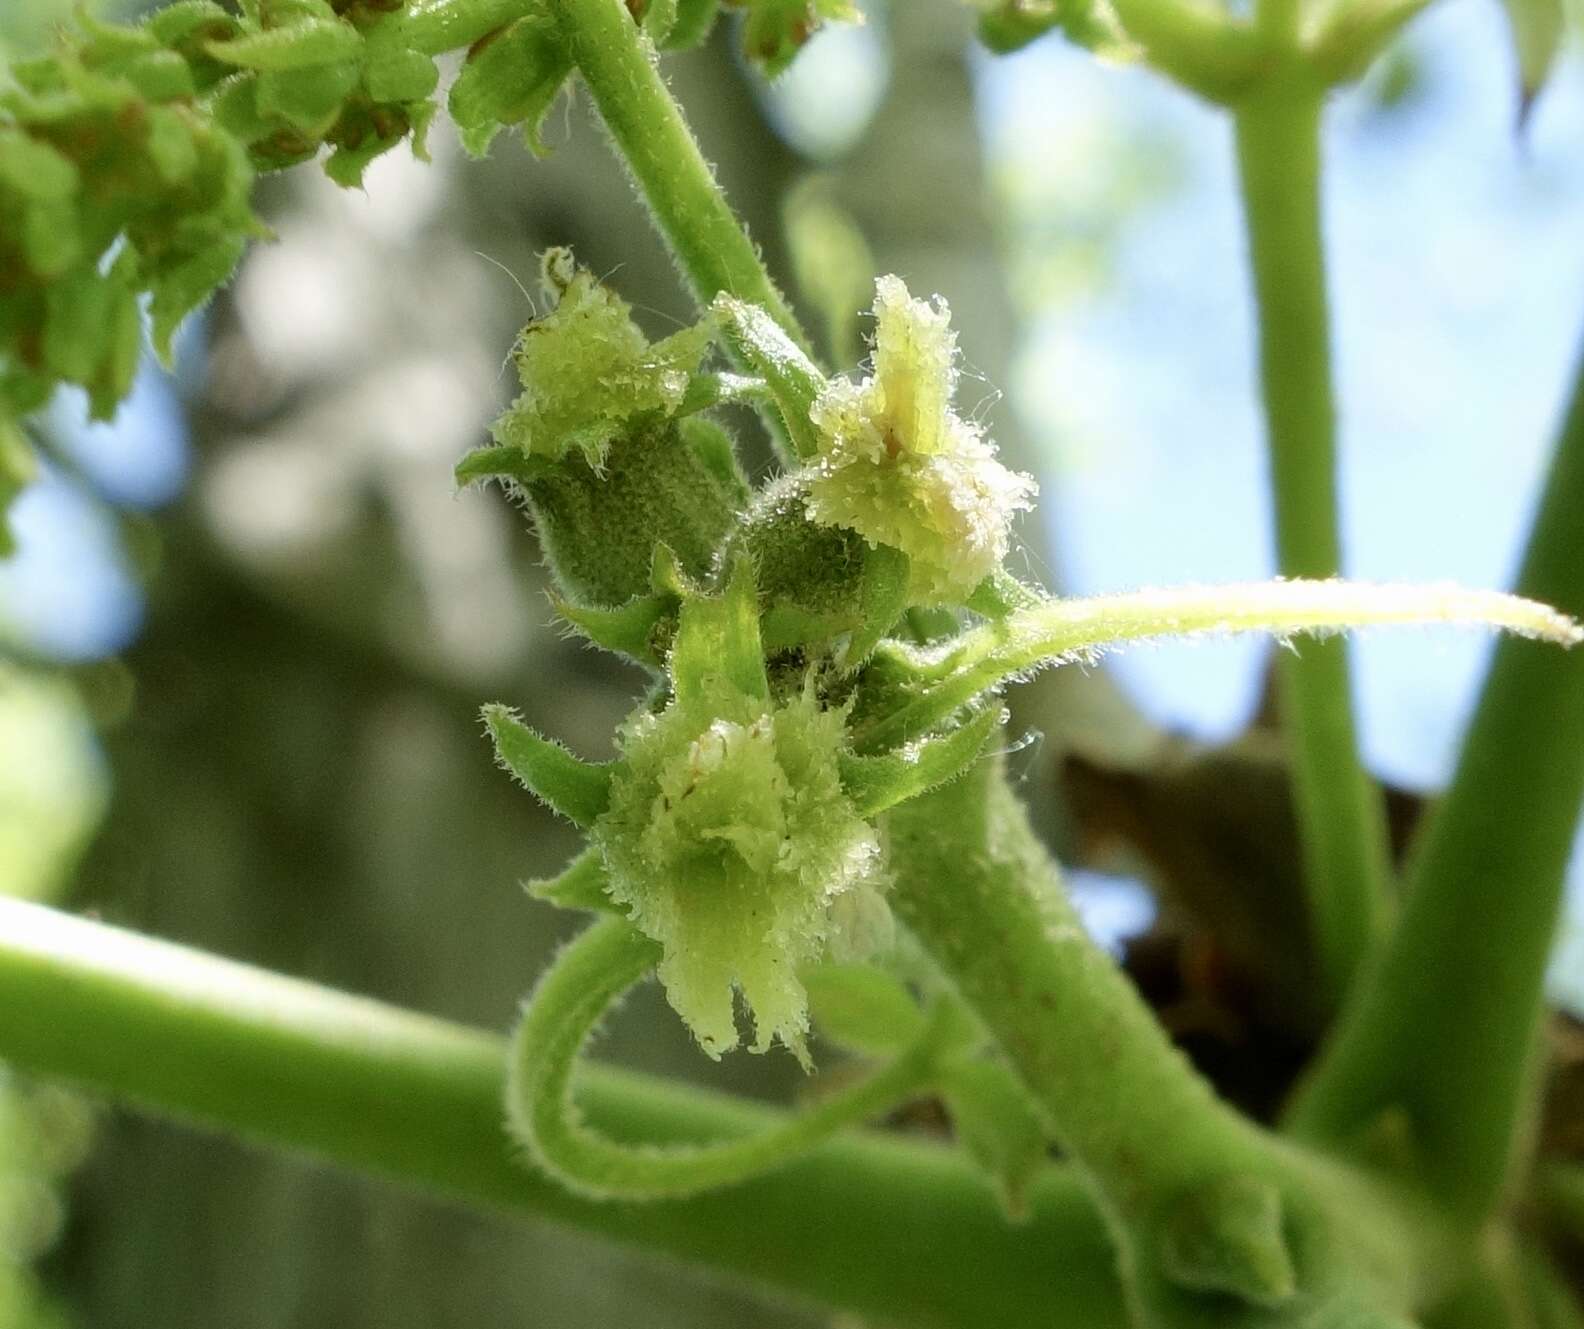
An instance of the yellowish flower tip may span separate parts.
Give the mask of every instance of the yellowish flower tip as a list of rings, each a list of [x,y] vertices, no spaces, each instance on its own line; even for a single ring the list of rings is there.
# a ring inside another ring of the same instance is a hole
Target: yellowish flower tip
[[[624,764],[613,781],[609,808],[590,833],[606,864],[612,897],[628,908],[635,924],[663,947],[658,973],[668,998],[706,1052],[716,1057],[738,1045],[733,992],[740,991],[754,1019],[754,1051],[766,1051],[777,1038],[807,1065],[808,1002],[796,969],[832,948],[847,955],[882,937],[890,914],[881,896],[881,848],[875,829],[858,816],[841,785],[838,760],[845,732],[842,712],[823,709],[810,692],[777,706],[723,687],[693,704],[638,715],[623,731]]]
[[[817,399],[810,415],[821,437],[808,503],[809,516],[818,523],[851,527],[873,544],[886,544],[909,554],[912,565],[911,599],[920,604],[958,604],[1005,558],[1013,514],[1031,506],[1037,487],[1031,478],[1003,467],[980,427],[959,417],[951,408],[958,378],[956,340],[945,300],[913,300],[901,278],[888,275],[877,280],[874,374],[861,382],[835,379]]]
[[[601,466],[611,443],[643,416],[667,417],[677,409],[710,344],[710,327],[701,323],[652,345],[632,318],[629,305],[574,262],[569,250],[554,247],[543,255],[542,287],[554,305],[550,313],[529,323],[517,340],[514,357],[523,391],[492,428],[497,443],[521,448],[527,454],[559,460],[578,450],[591,467]]]

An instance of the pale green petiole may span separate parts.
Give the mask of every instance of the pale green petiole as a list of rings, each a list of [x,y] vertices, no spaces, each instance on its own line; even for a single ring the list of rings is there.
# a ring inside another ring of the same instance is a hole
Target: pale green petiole
[[[933,650],[896,648],[917,685],[913,696],[868,723],[856,737],[864,751],[896,746],[924,734],[956,710],[1007,679],[1045,666],[1089,660],[1130,642],[1169,638],[1209,638],[1253,632],[1284,639],[1299,634],[1322,636],[1364,627],[1450,624],[1486,627],[1569,646],[1584,640],[1584,629],[1574,620],[1536,602],[1501,592],[1465,589],[1450,585],[1377,585],[1340,580],[1275,582],[1183,587],[1081,599],[1050,600],[974,629]]]

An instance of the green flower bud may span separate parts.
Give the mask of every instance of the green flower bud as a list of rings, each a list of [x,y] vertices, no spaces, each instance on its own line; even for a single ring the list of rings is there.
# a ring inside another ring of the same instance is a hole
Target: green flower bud
[[[909,559],[893,547],[870,544],[852,528],[817,524],[808,518],[810,473],[799,471],[764,488],[744,517],[732,544],[754,559],[764,612],[763,631],[765,650],[772,654],[797,648],[816,649],[842,644],[841,663],[851,666],[861,662],[908,608]]]
[[[666,549],[687,578],[703,582],[748,493],[725,434],[717,426],[681,415],[698,407],[689,387],[709,346],[710,326],[703,323],[652,345],[632,320],[626,303],[575,266],[569,252],[557,248],[544,257],[544,285],[556,308],[524,329],[515,352],[523,392],[492,429],[498,444],[468,455],[457,467],[458,480],[499,477],[525,495],[548,560],[580,623],[596,638],[644,658],[653,658],[645,643],[671,605],[651,601],[657,547]],[[632,612],[583,618],[582,609],[625,607]]]
[[[254,86],[257,110],[266,123],[276,122],[312,140],[322,139],[330,132],[340,117],[344,102],[358,87],[360,75],[357,64],[349,61],[260,71]]]
[[[140,350],[139,298],[149,294],[162,350],[179,319],[228,277],[246,239],[259,231],[247,204],[253,175],[239,144],[194,97],[200,83],[193,53],[200,45],[238,31],[238,22],[203,0],[189,0],[155,20],[132,28],[81,17],[51,54],[13,70],[13,85],[0,93],[0,269],[13,275],[0,299],[0,357],[4,410],[14,418],[39,406],[59,380],[87,388],[94,416],[108,419],[131,384]]]
[[[84,385],[89,390],[92,413],[95,419],[109,419],[119,399],[128,392],[136,366],[141,330],[134,292],[113,272],[106,277],[89,270],[51,283],[45,294],[45,319],[41,349],[43,365],[54,376]]]
[[[870,542],[898,548],[911,559],[910,602],[929,605],[960,604],[1005,558],[1012,515],[1030,506],[1036,487],[1030,478],[1002,467],[980,429],[956,415],[950,407],[957,380],[955,339],[944,300],[914,301],[899,277],[882,277],[877,283],[874,375],[860,382],[833,380],[815,402],[810,415],[820,435],[818,460],[809,491],[808,512],[815,522],[852,528]]]

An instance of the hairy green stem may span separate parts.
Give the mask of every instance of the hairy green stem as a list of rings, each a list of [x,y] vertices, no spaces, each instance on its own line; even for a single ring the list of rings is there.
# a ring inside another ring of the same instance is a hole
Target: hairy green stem
[[[1236,109],[1236,141],[1259,324],[1260,375],[1266,418],[1280,571],[1292,577],[1329,577],[1340,572],[1334,413],[1320,197],[1320,134],[1323,92],[1296,63]],[[1302,656],[1284,653],[1278,663],[1282,712],[1291,747],[1305,882],[1317,955],[1333,1002],[1340,999],[1389,924],[1389,853],[1383,801],[1358,760],[1346,645],[1338,639],[1305,647]]]
[[[964,777],[891,812],[889,837],[897,880],[891,899],[898,917],[925,946],[994,1035],[1048,1116],[1058,1138],[1099,1180],[1101,1191],[1123,1213],[1137,1214],[1212,1168],[1236,1165],[1260,1149],[1254,1128],[1221,1102],[1170,1042],[1154,1015],[1113,961],[1088,938],[993,760],[986,759]]]
[[[647,41],[621,0],[550,0],[573,56],[617,148],[651,210],[656,225],[672,249],[701,309],[723,292],[766,309],[806,353],[808,341],[760,259],[758,252],[732,211],[652,59]]]
[[[1256,631],[1284,638],[1298,633],[1325,634],[1369,626],[1446,623],[1487,626],[1567,645],[1584,639],[1578,624],[1542,604],[1514,596],[1442,585],[1418,586],[1373,585],[1332,580],[1175,587],[1080,599],[1035,601],[936,647],[913,651],[894,645],[873,671],[898,670],[907,681],[890,706],[854,722],[854,740],[865,752],[894,747],[920,737],[987,690],[1037,667],[1088,658],[1128,643],[1155,638],[1209,636]]]
[[[475,1204],[516,1210],[763,1285],[796,1298],[889,1320],[955,1329],[1052,1323],[1115,1329],[1125,1324],[1108,1241],[1081,1184],[1060,1168],[1035,1183],[1030,1222],[1009,1229],[988,1186],[954,1151],[871,1135],[833,1139],[767,1179],[689,1200],[634,1206],[587,1201],[521,1166],[502,1127],[500,1098],[506,1047],[491,1036],[32,905],[0,898],[0,1059],[163,1114],[414,1184]],[[590,1066],[580,1078],[580,1096],[594,1124],[615,1137],[667,1145],[759,1131],[785,1118],[778,1112],[643,1076]]]
[[[1476,1221],[1499,1202],[1526,1116],[1543,1002],[1543,977],[1560,914],[1565,871],[1584,795],[1584,650],[1565,653],[1510,639],[1495,655],[1449,791],[1440,802],[1413,856],[1403,914],[1377,968],[1358,996],[1291,1118],[1294,1131],[1309,1139],[1345,1140],[1388,1107],[1407,1110],[1425,1175],[1461,1213]],[[1521,591],[1577,613],[1584,609],[1584,368],[1584,358],[1518,581]]]
[[[597,1198],[644,1201],[697,1194],[782,1168],[837,1131],[875,1117],[927,1092],[936,1077],[934,1039],[925,1039],[880,1070],[764,1130],[738,1138],[660,1148],[617,1141],[587,1125],[572,1097],[580,1053],[594,1026],[621,994],[654,970],[661,948],[621,917],[600,918],[560,953],[538,982],[511,1043],[506,1096],[509,1124],[538,1164],[574,1190]]]
[[[895,911],[995,1038],[1043,1114],[1048,1128],[1089,1178],[1118,1242],[1133,1304],[1146,1326],[1322,1324],[1315,1305],[1346,1298],[1381,1312],[1357,1324],[1382,1324],[1431,1295],[1438,1270],[1446,1270],[1445,1232],[1403,1188],[1385,1187],[1271,1136],[1223,1103],[1169,1040],[1154,1015],[1113,960],[1086,935],[997,760],[984,760],[966,776],[896,809],[889,817]],[[1267,1223],[1245,1224],[1234,1217],[1248,1201],[1266,1207]]]

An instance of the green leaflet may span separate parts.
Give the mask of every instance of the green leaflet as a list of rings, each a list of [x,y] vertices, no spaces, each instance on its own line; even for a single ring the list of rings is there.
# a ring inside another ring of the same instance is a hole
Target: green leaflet
[[[810,411],[825,386],[825,378],[804,353],[766,311],[758,306],[721,294],[712,307],[726,337],[768,385],[797,457],[806,460],[815,456],[818,449],[818,434],[810,419]]]
[[[229,65],[259,71],[290,71],[357,60],[364,41],[354,25],[338,18],[305,17],[287,25],[249,32],[229,39],[207,43],[206,48],[211,56]]]
[[[523,484],[542,477],[549,471],[550,463],[543,458],[526,456],[519,447],[508,445],[494,445],[469,450],[457,464],[452,476],[459,488],[493,479],[501,479]]]
[[[824,328],[824,339],[833,364],[856,363],[863,355],[859,330],[859,315],[873,284],[875,260],[857,219],[840,203],[830,176],[810,175],[788,192],[782,211],[795,282],[820,315]]]
[[[909,991],[889,973],[870,965],[826,963],[807,967],[800,976],[807,993],[811,1014],[822,1035],[845,1050],[870,1057],[898,1052],[917,1039],[926,1027],[926,1017]]]
[[[730,434],[714,419],[693,415],[678,419],[678,430],[683,443],[708,470],[724,491],[731,495],[736,504],[746,505],[751,497],[751,487],[738,461],[734,444]],[[684,398],[684,409],[688,401]]]
[[[868,658],[884,635],[890,631],[910,605],[913,578],[911,560],[906,553],[885,545],[867,546],[858,588],[858,599],[861,621],[859,628],[853,632],[841,654],[843,668],[855,668]]]
[[[608,880],[600,854],[593,850],[584,850],[557,877],[527,882],[526,889],[530,896],[561,908],[597,913],[619,913],[619,909],[608,893]]]
[[[545,117],[572,70],[571,58],[550,14],[534,11],[476,43],[450,91],[448,105],[465,150],[473,157],[484,157],[494,136],[505,126],[522,125],[527,145],[541,156],[546,150],[538,133]]]
[[[679,14],[678,0],[642,0],[641,15],[641,26],[656,46],[662,46],[677,22]]]
[[[14,550],[14,540],[6,514],[9,504],[31,481],[36,474],[37,462],[32,450],[19,425],[5,414],[0,406],[0,557],[9,556]]]
[[[735,7],[745,10],[742,32],[742,46],[745,54],[763,69],[767,76],[774,78],[786,69],[809,38],[826,22],[863,22],[862,12],[849,0],[728,0]]]
[[[550,808],[582,828],[590,826],[609,804],[612,767],[582,762],[560,745],[541,736],[521,722],[510,709],[497,703],[484,707],[483,715],[501,765]]]
[[[941,1092],[960,1145],[989,1176],[1010,1218],[1021,1219],[1027,1215],[1029,1185],[1050,1160],[1050,1140],[1023,1086],[1012,1071],[1000,1061],[981,1058],[956,1063],[942,1074]]]
[[[1172,1282],[1194,1291],[1229,1294],[1257,1307],[1278,1308],[1292,1299],[1298,1291],[1297,1275],[1283,1228],[1283,1204],[1277,1187],[1266,1179],[1236,1174],[1206,1182],[1178,1200],[1167,1218],[1161,1244],[1161,1269]]]
[[[1000,706],[987,706],[967,722],[946,733],[911,743],[883,755],[863,756],[844,754],[841,760],[842,781],[860,814],[869,818],[960,775],[981,755],[986,742],[1005,717]]]
[[[710,35],[719,12],[720,0],[677,0],[675,18],[661,43],[663,48],[669,50],[686,50],[701,45]]]
[[[691,596],[683,601],[670,666],[676,699],[680,706],[707,705],[722,685],[741,696],[768,703],[770,695],[760,639],[757,598],[748,562],[739,558],[729,572],[724,593],[719,596]]]
[[[141,331],[134,293],[126,282],[88,272],[80,272],[51,284],[45,291],[45,321],[41,349],[44,366],[53,377],[81,384],[88,390],[93,418],[106,421],[129,390],[136,370]]]
[[[175,333],[187,315],[208,301],[219,287],[227,281],[239,262],[246,244],[244,237],[234,236],[225,239],[213,246],[159,273],[153,280],[150,310],[152,321],[151,336],[158,358],[168,369],[172,363],[172,341]]]
[[[657,666],[664,662],[658,639],[660,626],[675,614],[677,601],[674,597],[657,594],[637,597],[615,608],[582,605],[561,597],[553,597],[555,610],[580,634],[596,645],[648,665]]]

